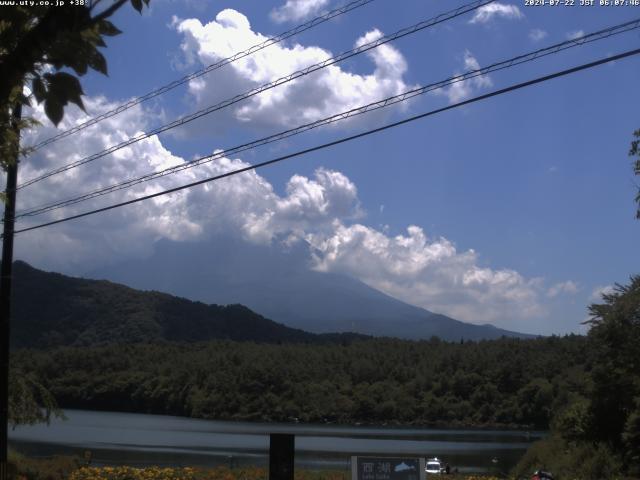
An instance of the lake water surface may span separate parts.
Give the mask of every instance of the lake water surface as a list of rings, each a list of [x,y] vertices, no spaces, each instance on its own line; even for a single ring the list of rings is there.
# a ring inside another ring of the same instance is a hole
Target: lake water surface
[[[542,432],[503,431],[346,426],[213,421],[156,415],[72,410],[65,410],[66,422],[55,418],[50,425],[21,426],[8,433],[11,446],[24,453],[35,456],[46,456],[58,454],[82,454],[87,450],[91,451],[94,464],[162,465],[209,466],[224,464],[234,466],[254,465],[263,466],[268,464],[269,433],[295,433],[296,467],[319,469],[348,469],[351,455],[406,455],[428,457],[440,457],[462,472],[478,472],[490,470],[506,471],[516,464],[531,442],[543,436]]]

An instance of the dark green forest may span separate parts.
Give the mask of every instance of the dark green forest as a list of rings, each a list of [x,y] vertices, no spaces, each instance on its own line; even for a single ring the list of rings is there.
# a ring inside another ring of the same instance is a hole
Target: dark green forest
[[[59,348],[49,351],[21,350],[14,353],[13,362],[42,379],[63,407],[170,414],[215,419],[354,423],[489,426],[517,426],[546,429],[553,412],[562,408],[573,396],[586,394],[585,372],[593,368],[584,336],[531,340],[505,339],[496,341],[447,343],[437,340],[417,342],[381,339],[320,345],[298,344],[260,344],[244,342],[214,342],[188,345],[166,344],[113,345],[89,348]]]

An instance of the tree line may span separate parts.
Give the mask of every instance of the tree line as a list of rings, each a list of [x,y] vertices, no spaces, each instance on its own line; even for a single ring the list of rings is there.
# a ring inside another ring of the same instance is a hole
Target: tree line
[[[415,342],[391,339],[375,339],[327,344],[262,344],[250,342],[215,341],[196,344],[143,344],[90,347],[64,347],[47,350],[18,350],[13,353],[12,362],[23,374],[38,377],[62,407],[178,415],[210,419],[429,425],[434,426],[499,426],[547,429],[553,414],[578,395],[586,395],[586,373],[593,368],[585,337],[571,335],[530,340],[510,339],[477,342],[449,343],[437,340]]]

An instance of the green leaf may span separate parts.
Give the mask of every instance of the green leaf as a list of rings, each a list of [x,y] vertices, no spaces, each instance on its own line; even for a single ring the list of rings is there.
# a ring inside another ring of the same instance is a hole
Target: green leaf
[[[135,9],[140,13],[141,13],[143,6],[142,0],[131,0],[131,3],[134,9]]]
[[[18,124],[20,130],[25,130],[40,126],[42,125],[39,121],[32,117],[23,117]]]
[[[84,106],[81,97],[84,94],[79,80],[74,76],[65,72],[59,72],[55,74],[44,74],[49,84],[49,90],[47,100],[49,100],[53,95],[61,104],[63,106],[70,102],[74,103],[84,110]]]
[[[107,63],[105,58],[98,50],[94,50],[88,60],[89,66],[95,70],[105,75],[108,75],[107,70]]]
[[[45,112],[48,118],[57,126],[63,117],[63,104],[55,96],[49,95],[45,102]]]
[[[99,33],[106,36],[115,36],[123,33],[108,20],[102,20],[98,25]]]
[[[86,74],[88,67],[88,59],[96,47],[95,37],[99,34],[95,33],[92,38],[91,31],[85,31],[81,33],[77,32],[70,32],[60,35],[53,44],[49,46],[47,54],[47,59],[49,63],[61,64],[65,67],[71,68],[80,76]]]
[[[34,95],[37,102],[40,103],[45,99],[46,95],[46,89],[41,77],[38,75],[33,79],[32,84],[32,90]]]
[[[81,76],[86,74],[88,66],[88,62],[86,57],[84,57],[80,54],[79,54],[69,59],[67,63],[66,61],[66,66],[68,66],[74,70],[77,74]]]
[[[22,85],[20,84],[13,87],[10,92],[8,102],[5,103],[9,105],[14,105],[20,102],[21,102],[22,90]]]
[[[82,38],[93,46],[98,46],[105,47],[106,45],[104,41],[102,40],[102,36],[97,25],[94,25],[92,28],[84,30],[79,34]]]

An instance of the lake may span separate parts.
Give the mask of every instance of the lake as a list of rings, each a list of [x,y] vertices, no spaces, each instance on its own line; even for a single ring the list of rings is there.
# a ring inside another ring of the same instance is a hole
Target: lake
[[[21,426],[9,432],[10,445],[17,450],[32,456],[47,456],[59,454],[83,454],[87,449],[92,452],[93,464],[102,465],[110,464],[184,466],[209,466],[225,464],[231,466],[268,465],[269,433],[295,433],[296,466],[300,468],[325,469],[348,469],[351,455],[405,455],[441,458],[462,472],[484,472],[495,469],[506,471],[516,464],[531,442],[543,436],[543,432],[487,430],[439,429],[291,424],[214,421],[157,415],[73,410],[65,410],[66,420],[53,419],[50,425]]]

